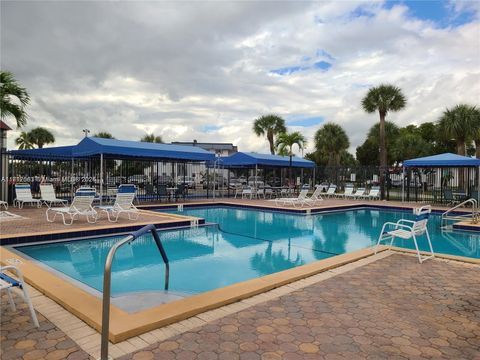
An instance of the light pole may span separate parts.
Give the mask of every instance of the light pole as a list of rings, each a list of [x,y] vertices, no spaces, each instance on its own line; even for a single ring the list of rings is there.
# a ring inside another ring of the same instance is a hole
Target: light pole
[[[90,130],[88,129],[84,129],[82,130],[84,133],[86,138],[87,136],[88,138],[88,134],[90,133]]]

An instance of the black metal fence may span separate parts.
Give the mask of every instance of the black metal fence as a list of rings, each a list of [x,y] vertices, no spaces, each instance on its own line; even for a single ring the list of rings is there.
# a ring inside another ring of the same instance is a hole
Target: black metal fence
[[[9,203],[14,199],[14,183],[29,183],[35,196],[40,196],[40,183],[44,182],[53,183],[58,197],[70,199],[78,187],[86,185],[94,187],[105,197],[113,197],[119,184],[132,183],[138,186],[138,197],[140,201],[168,201],[182,199],[231,197],[239,187],[248,186],[292,187],[296,189],[306,186],[312,187],[318,183],[327,188],[329,184],[335,184],[341,192],[347,184],[368,188],[380,184],[380,167],[372,166],[342,167],[318,167],[314,169],[286,168],[249,168],[227,169],[217,165],[208,167],[205,163],[126,159],[117,159],[105,158],[102,165],[99,158],[84,159],[58,158],[51,160],[38,158],[26,160],[18,159],[7,153],[3,153],[0,157],[1,180],[0,195],[7,192]],[[446,204],[469,197],[478,198],[479,175],[478,168],[429,168],[423,169],[407,168],[404,173],[401,167],[389,169],[385,174],[385,200],[409,201]],[[6,174],[6,163],[8,163],[8,174]]]

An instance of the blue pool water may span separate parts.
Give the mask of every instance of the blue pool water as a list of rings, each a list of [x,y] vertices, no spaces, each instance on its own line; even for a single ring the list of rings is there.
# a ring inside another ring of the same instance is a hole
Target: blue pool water
[[[280,271],[329,257],[375,245],[382,224],[387,221],[396,221],[402,218],[413,219],[413,215],[407,212],[365,209],[360,209],[309,216],[243,209],[215,207],[209,208],[186,209],[182,212],[171,211],[167,212],[200,217],[218,225],[206,226],[197,228],[161,231],[160,235],[170,261],[170,291],[186,294],[199,293]],[[105,258],[111,246],[123,237],[104,237],[100,238],[18,247],[17,250],[70,277],[100,291],[102,287]],[[164,265],[150,235],[120,249],[113,264],[112,281],[112,293],[116,295],[133,291],[162,290],[164,285]],[[441,232],[440,227],[440,217],[434,215],[429,222],[429,229],[435,252],[480,258],[480,235],[469,232]],[[413,243],[399,241],[395,245],[413,248]],[[423,237],[419,239],[419,248],[427,250],[426,242]]]

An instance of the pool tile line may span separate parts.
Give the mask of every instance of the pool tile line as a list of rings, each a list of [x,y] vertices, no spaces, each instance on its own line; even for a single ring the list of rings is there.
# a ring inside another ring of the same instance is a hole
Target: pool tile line
[[[158,329],[153,330],[118,343],[109,343],[109,353],[115,359],[146,347],[192,330],[211,322],[261,303],[286,295],[311,285],[328,279],[392,255],[395,252],[386,250],[350,263],[279,287],[274,289],[216,309],[207,311],[186,319]],[[100,353],[100,344],[101,338],[98,332],[80,319],[34,288],[29,287],[31,297],[36,310],[44,316],[68,336],[83,350],[94,358],[98,358]]]

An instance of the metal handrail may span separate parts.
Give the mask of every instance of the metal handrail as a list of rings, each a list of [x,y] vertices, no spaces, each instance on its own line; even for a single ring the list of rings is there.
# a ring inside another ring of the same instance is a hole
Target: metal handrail
[[[102,317],[101,347],[100,360],[108,360],[108,342],[109,344],[108,336],[109,332],[110,310],[111,280],[111,268],[114,257],[117,250],[124,245],[130,243],[141,236],[149,232],[151,232],[166,267],[165,278],[165,290],[168,290],[169,284],[169,263],[168,258],[161,242],[160,238],[154,225],[150,224],[132,233],[114,245],[113,245],[108,254],[106,259],[104,271],[103,294]]]
[[[467,204],[471,203],[472,205],[472,211],[471,216],[474,221],[477,219],[478,215],[478,204],[477,200],[473,198],[470,198],[458,204],[444,212],[441,217],[442,227],[444,226],[444,220],[445,220],[449,219],[447,218],[448,214],[457,209]],[[469,217],[470,214],[466,214],[460,216],[464,217]]]

